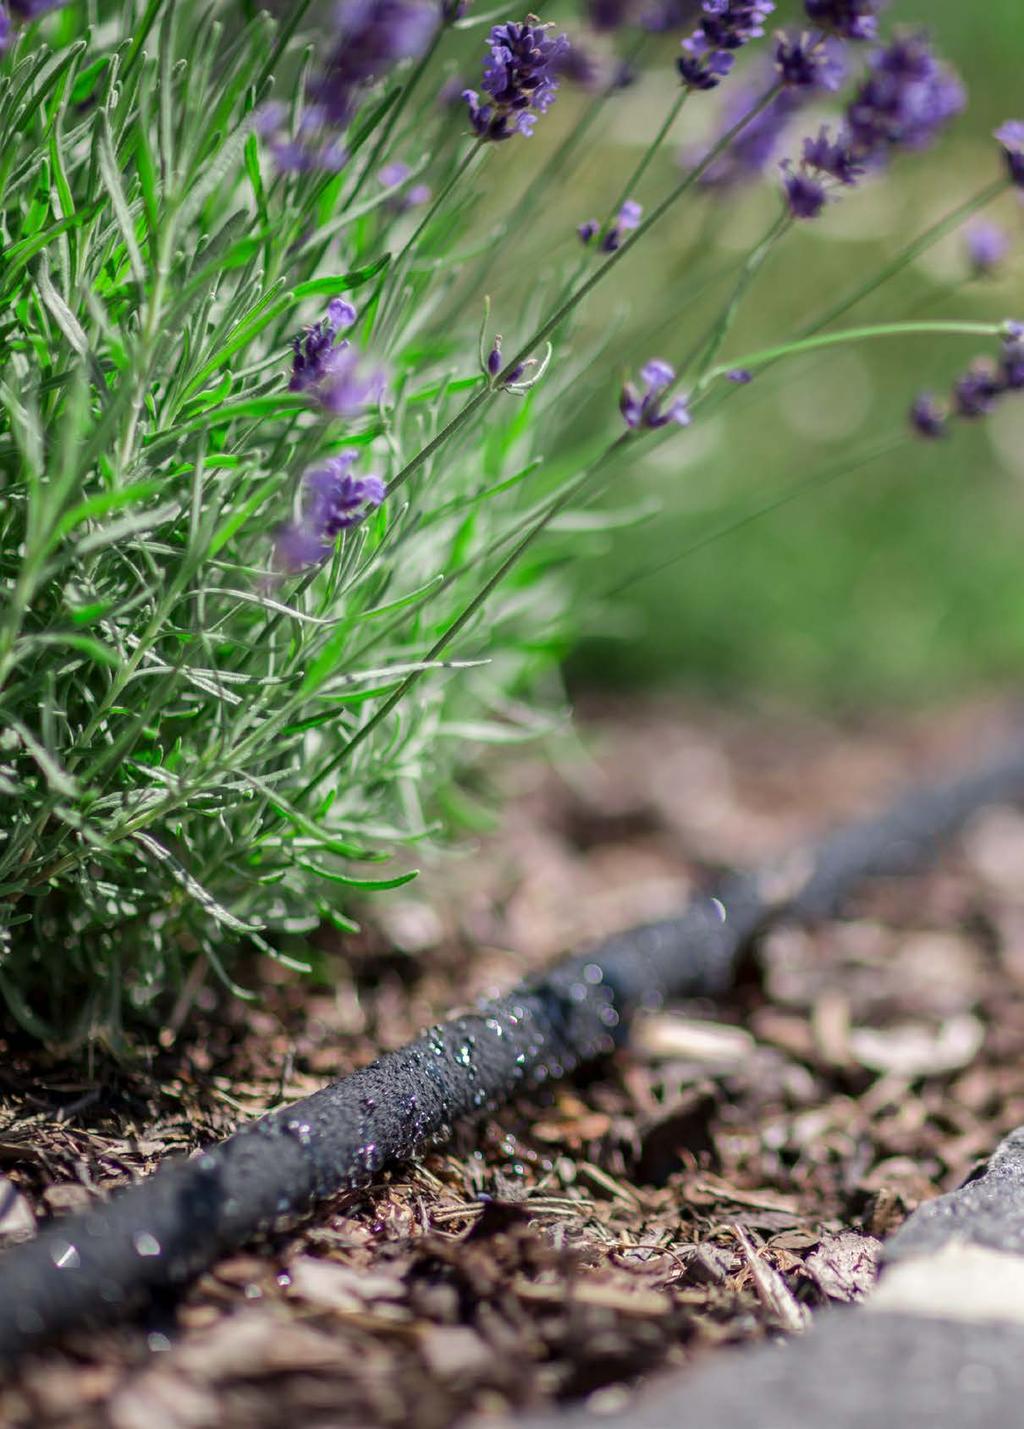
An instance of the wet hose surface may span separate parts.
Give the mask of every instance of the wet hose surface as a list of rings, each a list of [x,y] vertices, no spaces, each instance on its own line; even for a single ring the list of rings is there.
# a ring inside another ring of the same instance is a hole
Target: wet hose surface
[[[726,880],[714,895],[694,899],[679,916],[623,932],[463,1015],[432,1028],[408,1045],[283,1110],[273,1112],[191,1159],[166,1164],[147,1180],[78,1215],[63,1218],[31,1241],[0,1255],[0,1360],[10,1360],[67,1330],[119,1318],[166,1302],[221,1256],[262,1235],[285,1229],[340,1192],[366,1185],[379,1173],[446,1139],[454,1125],[505,1103],[518,1093],[606,1054],[626,1037],[632,1015],[672,997],[716,996],[730,987],[739,955],[757,933],[776,921],[809,922],[828,917],[865,878],[909,872],[928,863],[940,843],[985,804],[1024,798],[1024,743],[952,783],[910,790],[876,820],[846,826],[784,864]]]

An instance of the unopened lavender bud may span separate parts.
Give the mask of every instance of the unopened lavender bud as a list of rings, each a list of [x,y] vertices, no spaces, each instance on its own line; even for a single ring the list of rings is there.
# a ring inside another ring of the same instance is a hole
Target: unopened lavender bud
[[[599,222],[595,219],[590,219],[577,226],[577,233],[581,242],[585,245],[589,245],[596,236],[600,228]]]
[[[491,349],[487,357],[486,364],[488,375],[492,377],[496,377],[502,368],[501,336],[496,336]]]
[[[930,440],[940,439],[948,435],[947,415],[945,410],[930,393],[924,392],[917,397],[909,411],[909,420],[912,428],[918,435]]]
[[[1024,120],[1010,120],[1003,124],[995,133],[995,137],[1002,146],[1009,176],[1012,183],[1018,187],[1024,188]]]

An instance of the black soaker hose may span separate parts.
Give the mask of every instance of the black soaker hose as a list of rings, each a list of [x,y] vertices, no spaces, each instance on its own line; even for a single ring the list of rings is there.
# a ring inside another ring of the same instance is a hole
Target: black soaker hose
[[[612,1049],[624,1036],[632,1014],[669,998],[719,994],[729,986],[739,954],[752,936],[776,920],[806,922],[826,917],[867,876],[907,872],[927,862],[937,845],[982,805],[1024,797],[1024,747],[1018,746],[947,786],[913,789],[876,820],[846,827],[786,864],[726,881],[715,896],[696,899],[678,917],[621,933],[583,955],[573,955],[510,993],[431,1029],[411,1044],[242,1129],[198,1156],[164,1165],[147,1181],[47,1228],[35,1239],[0,1255],[0,1359],[9,1360],[69,1329],[113,1319],[167,1299],[223,1255],[262,1234],[286,1228],[338,1192],[366,1185],[379,1170],[402,1162],[448,1136],[454,1124],[507,1101],[521,1089],[560,1076]]]

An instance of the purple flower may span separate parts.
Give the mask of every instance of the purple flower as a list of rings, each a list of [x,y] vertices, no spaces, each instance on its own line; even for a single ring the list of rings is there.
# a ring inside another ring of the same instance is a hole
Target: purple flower
[[[700,24],[682,44],[684,55],[677,60],[677,66],[684,85],[691,89],[705,91],[715,88],[732,69],[736,51],[764,33],[764,22],[775,9],[774,0],[702,0]]]
[[[594,219],[590,219],[577,226],[577,233],[581,241],[585,246],[590,244],[600,231],[600,224],[598,220]]]
[[[1004,229],[995,223],[982,219],[971,224],[965,231],[964,238],[967,255],[974,276],[982,277],[990,275],[997,270],[1007,256],[1010,244],[1009,239]]]
[[[366,369],[360,352],[344,341],[331,349],[326,362],[323,378],[312,390],[312,395],[324,412],[331,416],[349,418],[359,415],[366,407],[380,399],[386,386],[386,373],[380,368]]]
[[[564,34],[550,39],[547,33],[551,26],[528,22],[510,22],[492,28],[489,38],[490,56],[485,66],[482,87],[487,97],[482,99],[476,91],[467,88],[463,95],[468,107],[470,121],[478,136],[491,141],[505,140],[517,133],[527,137],[531,134],[538,114],[546,112],[553,101],[558,88],[557,76],[569,48],[568,38]]]
[[[978,359],[971,365],[966,373],[958,379],[954,387],[954,398],[958,414],[965,419],[973,419],[986,415],[992,411],[1004,389],[999,372],[991,362],[985,359]]]
[[[663,405],[666,391],[675,381],[675,370],[661,359],[650,359],[641,370],[642,391],[629,382],[624,385],[620,397],[620,411],[628,427],[632,429],[658,429],[673,421],[681,426],[688,426],[691,418],[686,398],[681,396],[672,399],[667,407]]]
[[[943,438],[948,434],[946,411],[930,393],[922,392],[915,400],[910,409],[909,418],[912,427],[918,435],[931,440]]]
[[[800,168],[795,170],[785,160],[783,164],[783,186],[787,202],[793,217],[801,220],[813,219],[820,215],[827,201],[827,191],[821,180],[812,173]]]
[[[9,0],[9,10],[19,20],[24,23],[31,22],[51,10],[61,7],[68,0]],[[7,7],[0,3],[0,54],[8,48],[12,40],[12,19]]]
[[[385,188],[392,188],[397,187],[406,182],[410,174],[410,168],[405,162],[395,161],[381,168],[377,175],[378,182]]]
[[[330,553],[337,537],[342,531],[358,525],[371,511],[381,505],[386,495],[385,485],[378,476],[370,474],[360,477],[353,475],[351,469],[360,454],[357,450],[348,449],[307,470],[303,479],[302,510],[300,518],[280,528],[275,536],[275,564],[292,574],[323,561]]]
[[[749,369],[743,368],[736,368],[725,373],[727,380],[737,385],[748,385],[754,380],[753,374]]]
[[[388,205],[393,211],[401,213],[429,201],[431,194],[430,186],[421,183],[414,185],[403,193],[398,192],[407,182],[411,173],[409,165],[400,161],[394,161],[381,168],[377,175],[378,182],[386,189],[392,191],[389,195]]]
[[[1009,176],[1013,184],[1024,189],[1024,120],[1011,120],[1006,122],[995,132],[994,136],[1002,146]]]
[[[438,24],[438,13],[434,6],[411,0],[343,0],[336,10],[336,42],[322,71],[310,86],[310,95],[322,108],[328,121],[338,127],[346,126],[354,113],[362,88],[385,75],[400,61],[421,55]]]
[[[357,317],[356,309],[345,299],[335,298],[330,302],[323,318],[303,330],[302,334],[293,340],[293,364],[289,390],[299,392],[313,389],[325,378],[338,333],[354,324]]]
[[[890,148],[920,150],[932,142],[945,124],[963,110],[966,95],[957,74],[936,59],[924,34],[904,35],[871,55],[869,73],[848,105],[845,117],[853,148],[864,158],[881,161]]]
[[[643,211],[641,205],[634,201],[627,199],[621,206],[618,213],[609,226],[601,241],[601,250],[606,253],[613,253],[620,247],[623,234],[636,229],[640,223]],[[601,225],[595,220],[591,219],[579,225],[576,230],[583,245],[589,245],[601,231]]]
[[[547,344],[546,354],[542,359],[528,358],[514,363],[498,382],[493,381],[501,375],[504,361],[502,353],[502,338],[499,334],[494,337],[491,348],[486,357],[482,359],[483,370],[494,388],[516,396],[525,394],[542,378],[548,366],[552,351],[551,344]]]
[[[1002,329],[1002,346],[998,364],[989,358],[977,358],[956,381],[952,390],[952,407],[956,416],[967,421],[987,416],[1006,393],[1024,390],[1024,324],[1007,320]],[[921,394],[911,409],[910,420],[917,433],[926,437],[945,436],[947,417],[945,410],[928,394]]]
[[[830,136],[829,130],[823,126],[816,137],[805,138],[799,167],[794,169],[788,160],[781,164],[785,196],[793,217],[799,219],[814,219],[821,213],[830,195],[826,179],[843,186],[853,186],[863,171],[851,149],[845,136],[839,135],[834,141]]]
[[[604,70],[598,58],[591,52],[578,43],[574,43],[566,47],[556,65],[556,73],[578,87],[588,91],[593,91],[600,87],[604,81]]]
[[[264,105],[257,111],[254,124],[255,132],[265,138],[269,150],[278,168],[285,173],[294,173],[315,171],[336,172],[343,168],[348,158],[347,152],[335,134],[328,133],[324,138],[324,115],[318,105],[306,111],[302,118],[298,135],[290,137],[284,126],[286,110],[283,104],[273,101]]]
[[[707,170],[701,179],[702,186],[723,189],[758,178],[778,150],[785,127],[810,97],[796,90],[786,89],[780,93],[752,119],[743,128],[732,142]],[[771,76],[767,76],[760,86],[740,85],[731,91],[723,107],[719,128],[721,135],[727,134],[751,112],[771,81]],[[685,156],[686,166],[690,167],[689,156]]]
[[[878,12],[883,6],[885,0],[805,0],[805,10],[808,17],[813,23],[833,32],[842,38],[855,41],[876,40],[878,32]]]
[[[802,161],[805,168],[827,176],[844,186],[853,186],[864,171],[863,166],[859,164],[845,137],[840,135],[832,141],[828,128],[823,126],[816,137],[804,139]]]
[[[835,42],[830,43],[823,36],[803,34],[795,36],[780,34],[776,43],[775,60],[778,76],[787,89],[815,91],[835,91],[843,84],[846,68],[840,48]]]
[[[68,0],[8,0],[11,11],[22,21],[27,22],[33,20],[54,9],[61,8]]]
[[[289,391],[308,393],[327,414],[338,417],[351,417],[359,414],[369,403],[379,400],[387,379],[381,369],[365,371],[360,353],[346,340],[338,338],[338,332],[353,325],[357,316],[355,308],[346,299],[336,298],[330,302],[324,318],[306,329],[293,342],[293,363]]]

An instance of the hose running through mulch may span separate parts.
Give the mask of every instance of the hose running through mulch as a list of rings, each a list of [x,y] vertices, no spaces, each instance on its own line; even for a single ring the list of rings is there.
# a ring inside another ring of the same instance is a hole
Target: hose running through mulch
[[[757,934],[776,922],[811,923],[827,918],[868,877],[911,872],[926,865],[941,843],[984,805],[1024,799],[1024,745],[1018,744],[978,769],[949,784],[911,789],[877,819],[849,825],[781,864],[725,880],[712,895],[694,899],[679,916],[622,932],[589,951],[560,960],[547,973],[426,1032],[413,1042],[288,1107],[269,1114],[191,1159],[164,1164],[150,1179],[55,1225],[0,1256],[0,1359],[9,1361],[67,1330],[108,1321],[166,1303],[214,1262],[255,1237],[287,1229],[334,1195],[369,1184],[380,1171],[407,1160],[448,1137],[454,1125],[504,1104],[521,1090],[567,1074],[625,1041],[632,1016],[672,998],[721,995],[733,980],[740,954]]]

